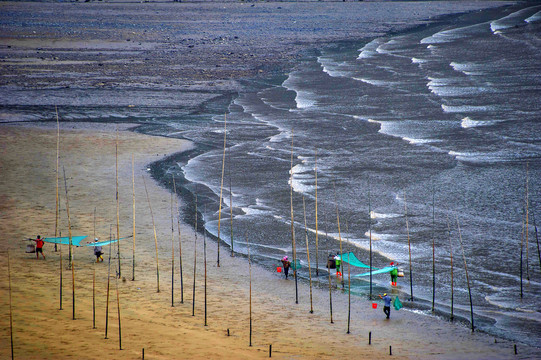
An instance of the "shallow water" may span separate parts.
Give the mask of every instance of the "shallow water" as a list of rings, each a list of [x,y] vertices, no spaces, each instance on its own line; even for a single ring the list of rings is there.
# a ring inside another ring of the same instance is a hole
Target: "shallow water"
[[[397,260],[407,272],[400,282],[401,290],[409,298],[408,234],[406,224],[406,206],[412,260],[414,297],[424,306],[431,307],[433,274],[432,251],[435,246],[435,310],[448,315],[451,301],[451,269],[450,246],[452,242],[455,315],[469,320],[469,298],[460,241],[461,236],[471,285],[476,327],[490,333],[538,345],[541,338],[539,295],[541,287],[534,218],[539,212],[541,155],[540,120],[541,70],[540,5],[518,10],[465,15],[453,22],[390,35],[356,44],[336,44],[310,54],[284,78],[273,79],[267,84],[247,84],[247,90],[234,99],[228,109],[225,183],[220,237],[230,244],[229,183],[231,180],[235,250],[243,252],[246,236],[269,267],[285,254],[291,255],[290,186],[292,180],[297,253],[303,264],[307,264],[302,198],[305,197],[312,267],[315,261],[315,174],[317,150],[317,172],[319,267],[323,267],[329,252],[339,251],[338,238],[363,261],[368,264],[371,232],[374,266],[380,267]],[[214,148],[181,165],[187,179],[211,189],[215,196],[204,215],[208,231],[217,236],[218,217],[216,197],[220,192],[224,116],[218,115],[209,128],[184,134],[197,142],[211,142]],[[524,298],[520,298],[520,261],[521,241],[523,245]],[[528,182],[528,231],[523,231],[526,184]],[[388,275],[374,275],[377,289],[387,288]],[[368,292],[368,282],[356,280],[352,286],[362,295]],[[339,211],[341,230],[337,228],[336,205]],[[290,180],[291,150],[293,154],[293,176]],[[373,216],[369,227],[369,209]]]

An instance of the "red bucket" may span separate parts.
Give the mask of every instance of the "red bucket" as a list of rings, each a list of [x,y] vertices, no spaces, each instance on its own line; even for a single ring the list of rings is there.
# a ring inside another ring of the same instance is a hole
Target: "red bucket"
[[[277,272],[280,273],[282,272],[282,267],[277,267]]]
[[[372,307],[373,309],[377,309],[377,303],[372,303]]]

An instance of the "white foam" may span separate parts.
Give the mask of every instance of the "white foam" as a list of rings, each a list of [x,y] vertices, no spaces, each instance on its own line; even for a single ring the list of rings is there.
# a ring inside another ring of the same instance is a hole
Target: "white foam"
[[[481,121],[472,119],[470,117],[466,117],[462,119],[461,123],[461,127],[464,128],[472,128],[485,126],[489,126],[493,125],[502,121],[502,120]]]
[[[399,214],[392,214],[394,213],[387,214],[383,213],[379,213],[372,211],[370,213],[371,218],[374,219],[379,219],[394,218],[402,216]]]
[[[529,17],[524,20],[525,22],[530,23],[536,22],[541,20],[541,11],[540,11]]]
[[[340,70],[348,64],[344,63],[337,63],[333,61],[329,58],[321,56],[317,58],[317,62],[321,65],[323,72],[327,73],[329,76],[334,77],[348,77],[350,73],[350,72],[342,70]]]
[[[535,6],[533,7],[525,8],[497,20],[490,22],[490,28],[493,33],[503,30],[515,27],[520,25],[528,21],[524,17],[532,11],[532,9],[539,8],[539,6]]]
[[[446,113],[459,113],[478,112],[482,112],[495,110],[495,105],[481,105],[477,106],[469,105],[463,105],[455,106],[442,104],[441,106],[443,111]]]
[[[425,59],[423,59],[412,57],[411,60],[412,63],[417,64],[423,64],[429,61]]]
[[[394,83],[387,81],[377,80],[362,78],[353,77],[354,80],[359,81],[375,86],[388,86],[394,84]]]
[[[368,43],[362,48],[359,50],[360,52],[357,58],[358,60],[372,58],[377,55],[378,55],[377,50],[377,49],[384,41],[385,40],[381,38],[377,38]]]

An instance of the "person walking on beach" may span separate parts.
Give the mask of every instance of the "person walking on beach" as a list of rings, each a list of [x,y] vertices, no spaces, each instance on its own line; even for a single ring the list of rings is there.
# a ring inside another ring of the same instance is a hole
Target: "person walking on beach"
[[[384,300],[384,306],[383,310],[386,315],[386,318],[389,319],[390,317],[390,310],[391,302],[392,298],[386,293],[384,293],[382,297],[382,295],[377,295]]]
[[[396,264],[393,262],[391,262],[390,265],[395,267],[390,271],[391,281],[391,285],[396,287],[397,285],[398,271],[398,267],[397,269],[398,264]]]
[[[31,239],[36,242],[36,259],[39,259],[39,253],[41,253],[44,260],[45,260],[45,255],[44,257],[43,250],[44,242],[41,238],[40,235],[37,235],[37,239]]]
[[[284,256],[282,260],[280,261],[282,262],[285,276],[286,279],[288,279],[288,274],[290,266],[291,264],[289,260],[288,262],[288,256]]]
[[[94,254],[96,257],[96,262],[103,262],[103,257],[102,246],[96,246],[95,244],[94,249]],[[98,242],[98,238],[95,238],[94,242]]]

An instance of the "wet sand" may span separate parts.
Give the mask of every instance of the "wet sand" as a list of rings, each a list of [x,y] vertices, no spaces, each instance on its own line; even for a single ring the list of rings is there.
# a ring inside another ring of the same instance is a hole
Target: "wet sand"
[[[272,270],[254,266],[252,270],[252,346],[249,345],[249,267],[245,257],[229,257],[229,250],[222,247],[220,267],[216,266],[216,242],[207,242],[207,327],[204,316],[204,271],[202,234],[197,235],[197,260],[195,316],[192,316],[194,237],[193,227],[181,223],[183,262],[184,304],[180,303],[180,289],[177,222],[175,217],[175,300],[171,307],[171,193],[154,182],[147,173],[147,164],[171,153],[186,150],[192,145],[187,141],[142,135],[121,129],[118,133],[118,163],[121,237],[132,235],[132,154],[135,160],[136,231],[135,242],[135,281],[131,281],[133,238],[123,240],[120,245],[122,278],[117,282],[115,275],[118,262],[114,250],[111,265],[108,335],[105,339],[108,246],[104,246],[106,262],[96,264],[91,248],[74,248],[75,298],[75,321],[73,318],[72,273],[67,268],[67,246],[63,246],[63,310],[60,310],[59,283],[60,255],[50,243],[45,245],[45,261],[25,252],[28,237],[54,236],[56,184],[56,128],[52,127],[0,126],[2,150],[0,187],[1,193],[0,243],[2,271],[0,306],[0,358],[9,358],[10,350],[7,249],[10,253],[14,344],[15,358],[56,359],[141,358],[143,347],[147,359],[196,358],[266,358],[272,343],[272,357],[282,359],[381,358],[389,356],[391,346],[393,358],[440,359],[506,359],[514,356],[513,344],[481,333],[472,333],[466,326],[404,310],[392,311],[390,320],[385,321],[381,302],[375,310],[367,300],[357,299],[352,303],[350,334],[347,334],[347,294],[337,289],[333,278],[333,325],[329,317],[329,292],[315,287],[313,294],[314,313],[310,314],[309,290],[307,282],[299,282],[299,304],[295,304],[294,280],[285,280]],[[115,169],[116,134],[114,126],[82,124],[61,125],[60,165],[66,170],[72,234],[93,236],[96,210],[96,236],[106,240],[111,232],[116,235]],[[160,292],[158,294],[153,227],[142,177],[145,178],[154,216],[159,247]],[[60,228],[64,237],[68,232],[65,191],[60,177]],[[92,291],[94,270],[96,275],[96,329],[93,329]],[[519,358],[532,358],[538,355],[535,349],[519,345]],[[116,287],[119,291],[122,348],[120,352]],[[368,345],[368,332],[372,332],[372,344]]]

